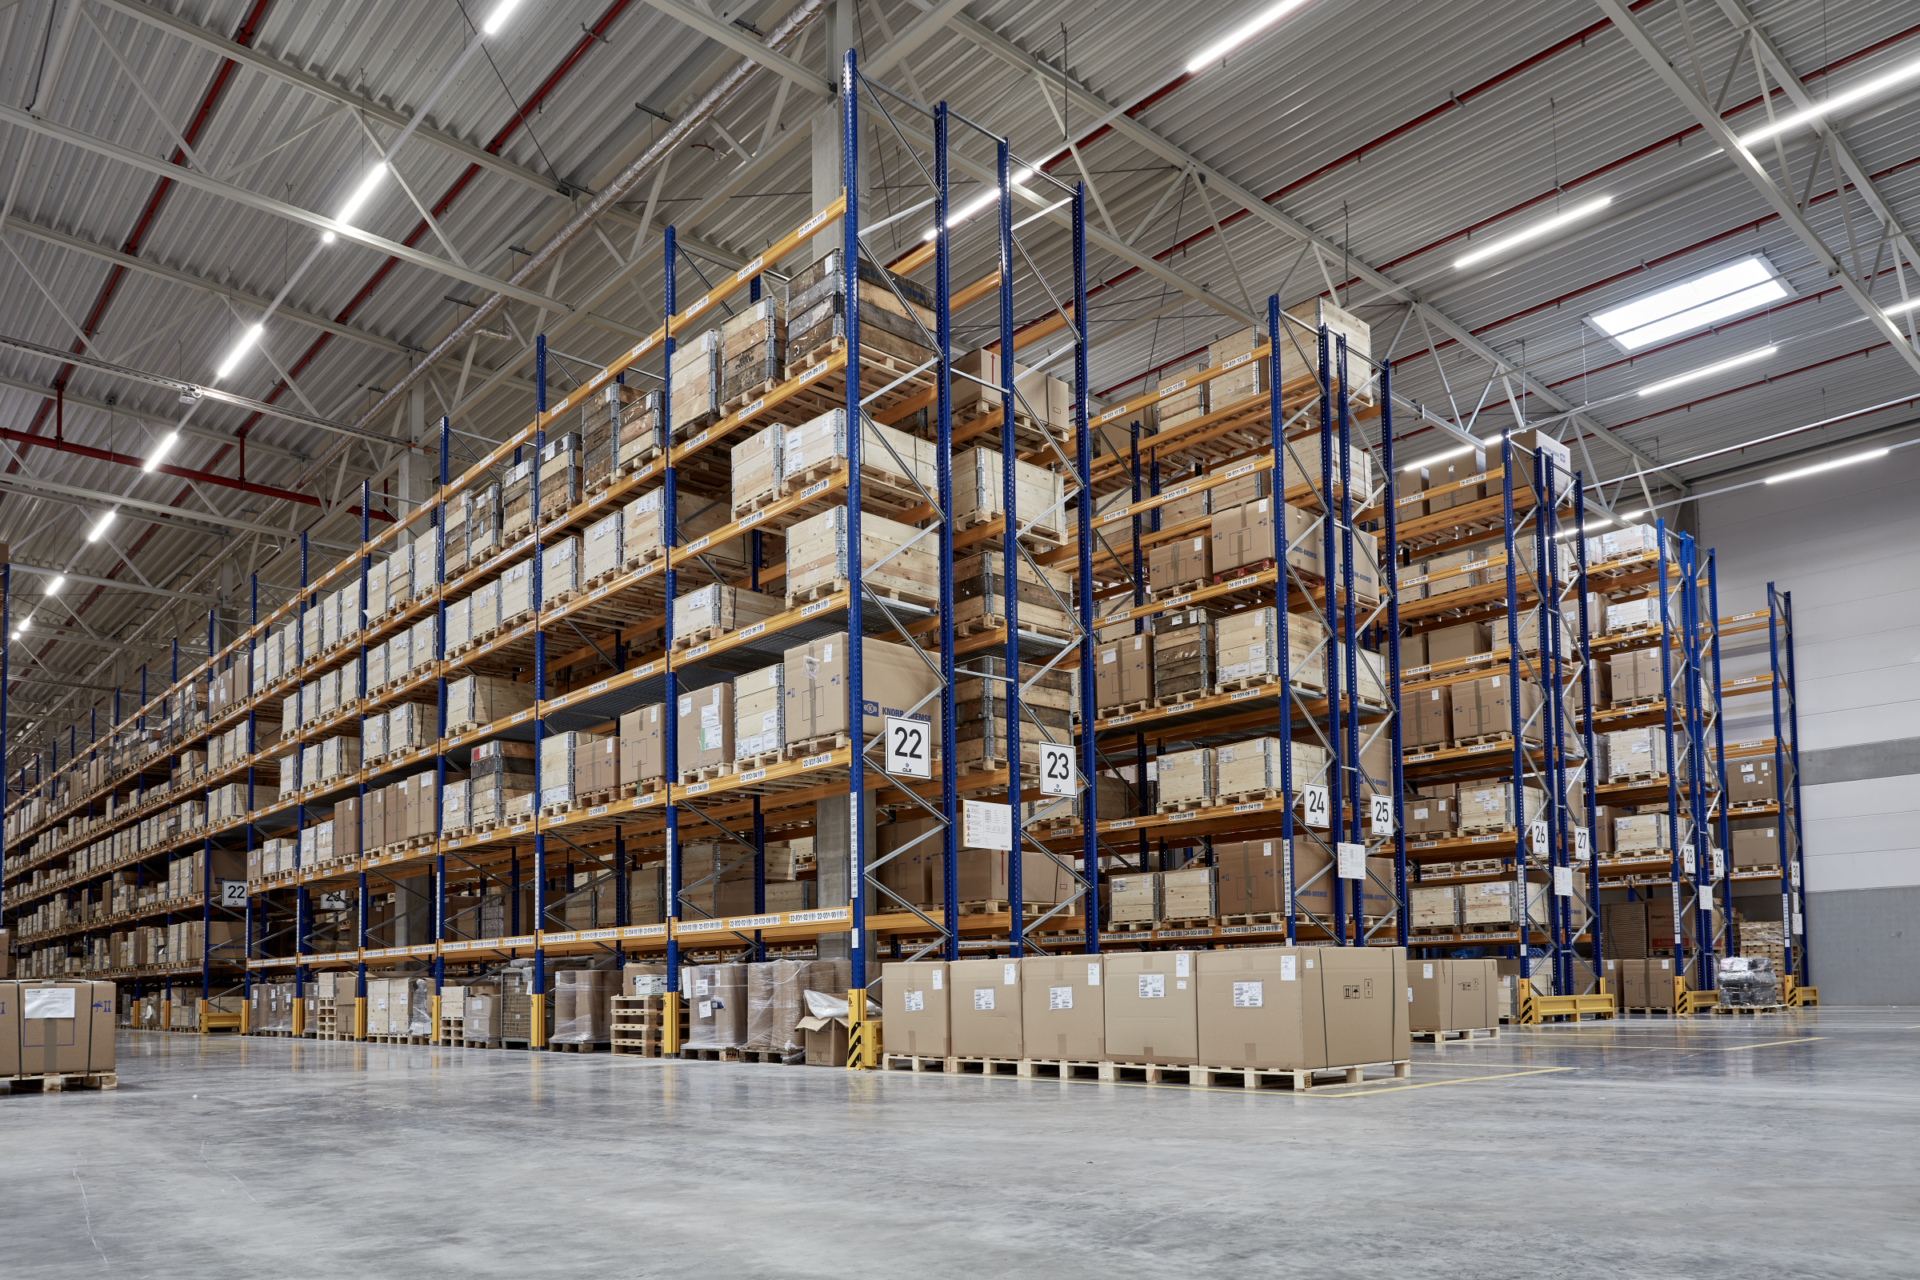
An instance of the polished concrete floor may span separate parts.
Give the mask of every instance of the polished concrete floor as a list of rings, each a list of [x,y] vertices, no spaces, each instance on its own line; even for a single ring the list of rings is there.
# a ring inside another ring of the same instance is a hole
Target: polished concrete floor
[[[63,1277],[657,1277],[1346,1277],[1916,1277],[1920,1261],[1920,1010],[1830,1008],[1755,1019],[1724,1017],[1504,1031],[1497,1040],[1415,1049],[1414,1078],[1292,1094],[461,1050],[122,1033],[117,1092],[0,1098],[0,1274],[15,1280]]]

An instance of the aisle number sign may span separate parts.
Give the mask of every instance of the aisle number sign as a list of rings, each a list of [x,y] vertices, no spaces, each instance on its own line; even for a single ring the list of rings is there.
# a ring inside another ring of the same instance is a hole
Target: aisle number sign
[[[1532,850],[1535,855],[1541,857],[1547,857],[1550,851],[1550,843],[1547,823],[1543,820],[1536,820],[1530,824],[1530,837]]]
[[[248,904],[247,881],[237,879],[222,879],[217,882],[219,891],[218,902],[222,908],[238,910],[244,910]]]
[[[1304,816],[1306,825],[1312,828],[1327,829],[1331,826],[1330,800],[1327,788],[1323,786],[1309,785],[1302,788]]]
[[[889,775],[927,779],[931,779],[931,759],[930,726],[927,721],[902,716],[886,716],[885,721],[885,770]]]
[[[1012,852],[1013,846],[1012,807],[1006,804],[969,800],[964,801],[963,822],[963,843],[966,848]]]
[[[1388,836],[1394,834],[1394,805],[1391,797],[1377,794],[1370,797],[1370,819],[1371,833],[1376,836]]]
[[[1073,758],[1073,750],[1070,746],[1042,742],[1039,746],[1040,793],[1047,796],[1070,797],[1076,793],[1077,772]]]
[[[1591,839],[1589,829],[1585,827],[1574,827],[1574,845],[1576,860],[1584,862],[1591,860]]]

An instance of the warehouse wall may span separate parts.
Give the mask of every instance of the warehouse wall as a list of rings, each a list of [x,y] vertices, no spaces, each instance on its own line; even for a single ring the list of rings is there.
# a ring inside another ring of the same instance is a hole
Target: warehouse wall
[[[1797,639],[1810,959],[1824,1003],[1920,1003],[1920,966],[1914,963],[1920,913],[1920,649],[1920,505],[1911,497],[1920,485],[1920,447],[1871,462],[1774,486],[1757,486],[1700,503],[1701,540],[1719,554],[1719,608],[1722,616],[1764,608],[1767,581],[1793,593]],[[1728,702],[1727,740],[1771,737],[1770,704],[1762,696]],[[1723,648],[1723,678],[1767,670],[1764,634],[1731,638]]]

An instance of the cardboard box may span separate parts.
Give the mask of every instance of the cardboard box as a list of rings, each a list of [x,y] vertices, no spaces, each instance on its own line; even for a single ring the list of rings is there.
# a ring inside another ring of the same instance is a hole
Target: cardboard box
[[[1211,550],[1211,534],[1180,538],[1151,548],[1148,560],[1149,587],[1155,596],[1164,597],[1206,582],[1212,575]]]
[[[1648,950],[1648,919],[1645,902],[1637,900],[1631,902],[1603,904],[1601,908],[1601,945],[1603,956],[1623,960],[1644,958]]]
[[[1500,988],[1495,960],[1413,960],[1408,963],[1409,1020],[1412,1031],[1442,1031],[1498,1027],[1501,1013],[1498,998]]]
[[[1773,771],[1773,760],[1764,758],[1750,759],[1728,759],[1726,768],[1727,800],[1731,806],[1774,803],[1778,798]]]
[[[1285,912],[1286,872],[1283,842],[1278,840],[1223,841],[1216,838],[1214,848],[1218,913],[1221,917]]]
[[[682,775],[695,771],[731,764],[734,758],[734,738],[733,685],[722,682],[679,697],[676,718],[678,768]]]
[[[1675,973],[1673,962],[1670,957],[1652,957],[1641,959],[1623,959],[1618,961],[1623,979],[1620,1004],[1625,1008],[1671,1009],[1675,1007],[1674,977]],[[1688,990],[1693,989],[1690,976],[1686,981]]]
[[[887,962],[883,966],[883,1044],[886,1052],[942,1058],[951,1055],[949,963],[944,961]]]
[[[846,683],[847,635],[842,632],[784,650],[783,679],[786,699],[785,730],[790,744],[849,731]],[[908,715],[928,723],[933,740],[938,740],[937,699],[908,712],[939,687],[937,677],[921,656],[905,646],[864,637],[862,652],[864,705],[860,733],[869,737],[882,731],[882,717]]]
[[[1214,752],[1210,747],[1171,753],[1159,757],[1157,764],[1158,796],[1162,807],[1176,804],[1197,805],[1212,805],[1216,794]]]
[[[619,780],[620,785],[635,784],[644,792],[655,789],[655,785],[663,781],[665,760],[662,732],[663,704],[649,704],[622,714],[619,720]]]
[[[1100,955],[1074,955],[1055,956],[1029,955],[1021,960],[1022,1013],[1025,1054],[1030,1058],[1070,1062],[1096,1062],[1106,1057],[1104,968]]]
[[[950,962],[949,977],[957,997],[950,1001],[951,1053],[958,1057],[1019,1058],[1026,1056],[1023,1029],[1023,967],[1020,960],[977,959]]]
[[[1427,662],[1432,665],[1473,657],[1491,652],[1494,648],[1491,627],[1485,623],[1471,622],[1435,629],[1426,633]]]
[[[1731,830],[1731,860],[1734,867],[1758,868],[1763,867],[1778,868],[1780,861],[1780,850],[1777,827],[1769,827]]]
[[[1264,498],[1222,510],[1216,508],[1210,523],[1210,552],[1212,572],[1226,575],[1245,566],[1255,566],[1275,559],[1274,518],[1271,499]]]
[[[1139,703],[1150,703],[1153,698],[1153,637],[1149,634],[1138,634],[1097,646],[1095,655],[1096,703],[1100,716],[1110,715],[1120,708]]]
[[[1407,980],[1405,948],[1332,947],[1320,949],[1326,1016],[1327,1055],[1330,1066],[1407,1061],[1410,1057],[1410,1032],[1405,995]]]
[[[1114,1062],[1176,1065],[1196,1063],[1198,1054],[1198,995],[1192,951],[1106,954],[1104,964],[1106,1035],[1108,1058]]]
[[[1132,872],[1107,876],[1105,881],[1109,896],[1104,918],[1108,923],[1150,923],[1158,919],[1158,880],[1156,872]]]
[[[1322,953],[1327,949],[1312,947],[1252,947],[1198,954],[1198,1057],[1207,1066],[1312,1069],[1328,1067],[1327,1041],[1328,1025],[1324,998]]]
[[[1431,796],[1421,795],[1407,799],[1403,806],[1405,829],[1409,837],[1443,838],[1454,834],[1458,828],[1458,796]]]

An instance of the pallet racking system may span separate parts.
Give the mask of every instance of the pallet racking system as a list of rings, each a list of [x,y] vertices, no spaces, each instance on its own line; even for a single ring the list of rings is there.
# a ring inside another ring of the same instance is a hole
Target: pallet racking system
[[[438,491],[375,537],[364,484],[360,552],[311,578],[304,537],[296,593],[262,618],[254,581],[247,631],[221,648],[210,613],[207,658],[167,690],[112,726],[85,758],[115,762],[53,813],[51,783],[82,763],[78,745],[20,778],[0,867],[9,879],[70,856],[72,840],[23,860],[11,852],[76,814],[99,819],[86,837],[111,835],[230,782],[246,788],[243,810],[60,879],[7,894],[9,911],[127,868],[142,878],[176,855],[201,852],[201,893],[74,926],[82,934],[186,909],[241,926],[240,956],[209,940],[198,957],[106,975],[163,985],[198,977],[200,1027],[244,1022],[254,979],[350,975],[355,1014],[340,1038],[367,1036],[369,974],[407,971],[442,986],[463,971],[525,971],[531,1047],[544,1044],[551,965],[659,956],[667,961],[666,1047],[677,1048],[680,963],[699,956],[841,949],[850,966],[855,1058],[871,1063],[875,1047],[857,1024],[882,946],[892,955],[1268,942],[1511,947],[1526,981],[1539,946],[1554,992],[1578,996],[1597,986],[1599,892],[1646,871],[1587,859],[1582,816],[1609,799],[1665,796],[1673,851],[1661,880],[1693,927],[1673,945],[1696,962],[1721,944],[1707,887],[1727,824],[1718,702],[1700,696],[1719,668],[1712,560],[1662,526],[1656,552],[1597,567],[1586,563],[1583,478],[1549,447],[1502,438],[1500,466],[1463,481],[1500,490],[1442,514],[1405,516],[1394,464],[1392,376],[1321,306],[1310,322],[1269,300],[1264,336],[1243,356],[1097,411],[1087,401],[1085,193],[1020,162],[1007,141],[941,106],[925,108],[864,76],[849,53],[842,70],[843,194],[716,283],[667,229],[662,326],[550,405],[545,340],[537,355],[535,420],[458,475],[450,474],[451,424],[440,421]],[[939,720],[937,774],[890,766],[883,734],[854,733],[809,754],[683,779],[675,733],[664,735],[664,780],[630,794],[544,804],[543,740],[764,667],[791,643],[847,634],[846,724],[865,718],[864,637],[904,641],[929,664],[935,691],[898,711]],[[695,430],[672,424],[674,353],[743,292],[756,301],[780,262],[834,227],[850,300],[867,266],[911,318],[900,280],[931,265],[934,326],[919,360],[863,343],[860,308],[848,302],[844,336]],[[1282,617],[1276,678],[1111,715],[1095,705],[1095,637],[1183,608],[1265,606],[1318,621],[1319,645],[1291,655]],[[486,741],[533,744],[533,811],[483,830],[447,831],[437,804],[433,834],[260,878],[237,895],[215,875],[216,857],[313,830],[344,803],[357,822],[380,785],[431,770],[437,799]],[[918,603],[872,589],[858,570],[831,591],[724,634],[675,637],[672,604],[689,582],[768,592],[784,571],[763,561],[771,538],[835,501],[845,505],[847,546],[861,548],[862,516],[886,513],[938,546],[938,592]],[[932,438],[936,485],[879,497],[862,462],[868,432],[849,428],[840,466],[697,537],[682,538],[681,503],[725,484],[724,448],[771,424],[797,425],[825,409]],[[1281,841],[1284,909],[1276,919],[1103,931],[1099,890],[1108,875],[1228,833]],[[1160,519],[1166,505],[1264,471],[1272,500],[1301,508],[1303,528],[1276,517],[1268,563],[1185,590],[1150,593],[1142,555],[1197,528]],[[660,384],[659,450],[555,511],[542,508],[539,460],[552,432],[631,372]],[[1278,794],[1159,814],[1145,812],[1146,775],[1168,743],[1217,744],[1263,728],[1284,743]],[[1403,749],[1403,698],[1498,670],[1552,691],[1531,714],[1515,698],[1505,739],[1431,752]],[[545,592],[545,550],[646,491],[662,495],[665,554],[574,590]],[[1510,929],[1436,938],[1409,935],[1409,870],[1492,849],[1500,868],[1421,878],[1420,884],[1512,883]],[[1498,776],[1514,786],[1515,823],[1487,838],[1410,842],[1402,817],[1411,781]],[[529,529],[478,563],[447,570],[448,512],[501,469],[531,463]],[[765,911],[766,841],[810,831],[826,846],[822,814],[844,803],[830,902],[797,911]],[[1783,868],[1800,861],[1790,599],[1769,591],[1777,770]],[[1011,836],[1006,901],[964,914],[956,883],[963,801],[1004,804]],[[314,778],[297,751],[408,702],[432,707],[434,739]],[[752,851],[753,914],[690,914],[684,875],[685,841],[708,833]],[[862,112],[871,112],[920,165],[923,201],[864,226],[858,175]],[[1601,783],[1593,771],[1595,729],[1655,716],[1672,766],[1658,783]],[[1430,553],[1496,539],[1502,548],[1463,572],[1502,576],[1441,603],[1401,601],[1403,546]],[[1636,646],[1659,647],[1665,665],[1660,705],[1592,716],[1592,661]],[[1017,386],[1012,353],[1060,332],[1070,335],[1074,373],[1070,439]],[[521,564],[530,576],[528,613],[450,653],[446,611],[483,583]],[[1475,658],[1401,670],[1401,633],[1461,615],[1505,621],[1505,644]],[[953,168],[993,185],[993,271],[956,290]],[[998,432],[1001,514],[961,528],[952,516],[954,451]],[[1267,387],[1167,430],[1142,422],[1147,410],[1186,387],[1227,376],[1245,361],[1264,362]],[[1000,751],[963,773],[955,726],[960,681],[1007,685]],[[530,683],[531,704],[482,724],[450,722],[448,682],[471,673]],[[955,626],[955,555],[975,548],[998,553],[999,610],[989,625]],[[954,315],[990,300],[997,305],[997,382],[955,367]],[[1625,594],[1654,587],[1660,625],[1595,640],[1587,615],[1589,591]],[[259,718],[323,675],[347,672],[355,693],[266,743]],[[402,551],[430,550],[431,580],[398,604],[369,598],[376,553]],[[162,794],[144,785],[211,737],[244,728],[244,752]],[[938,842],[941,890],[930,906],[901,895],[884,870],[923,843]],[[357,587],[360,626],[309,652],[307,619],[327,593]],[[369,650],[424,626],[433,656],[399,677],[368,683]],[[373,898],[388,891],[424,900],[425,940],[376,937]],[[1047,217],[1071,239],[1070,281],[1043,272],[1019,230]],[[1074,731],[1035,715],[1028,693],[1061,671],[1075,673]],[[1023,628],[1020,583],[1062,571],[1069,590],[1046,587],[1065,628]],[[920,248],[883,263],[872,233],[931,209],[934,233]],[[916,840],[882,853],[872,847],[867,805],[929,820]],[[1058,503],[1030,515],[1018,498],[1018,461],[1046,463],[1062,480]],[[508,913],[498,936],[482,936],[478,907],[450,907],[450,885],[499,888]],[[664,864],[664,919],[633,922],[629,871]],[[1065,880],[1066,892],[1029,913],[1021,879],[1029,851]],[[1023,747],[1070,749],[1074,797],[1054,795]],[[612,889],[611,924],[567,928],[568,906]],[[1379,584],[1371,600],[1355,574],[1356,544],[1379,538]],[[706,551],[738,536],[751,547],[743,576],[716,566]],[[262,655],[276,625],[290,628],[292,663],[270,677]],[[1107,817],[1098,784],[1126,779],[1136,812]],[[994,406],[955,422],[954,388],[975,386]],[[1318,746],[1325,762],[1308,778],[1293,774],[1292,743]],[[246,690],[214,708],[214,682],[238,669]],[[993,146],[991,165],[965,156],[956,130]],[[1804,980],[1803,887],[1790,943]],[[679,277],[690,269],[706,290],[680,308]],[[167,727],[161,752],[142,746],[155,713]],[[1300,883],[1295,843],[1322,868]],[[1524,809],[1529,784],[1548,798],[1538,819]],[[1044,317],[1015,328],[1017,296]],[[1163,467],[1196,477],[1163,486]],[[1546,644],[1524,648],[1527,619]],[[1300,564],[1315,543],[1323,573]],[[1324,877],[1326,907],[1305,901]],[[211,1003],[238,990],[237,1012]],[[1040,210],[1017,223],[1016,199]]]

